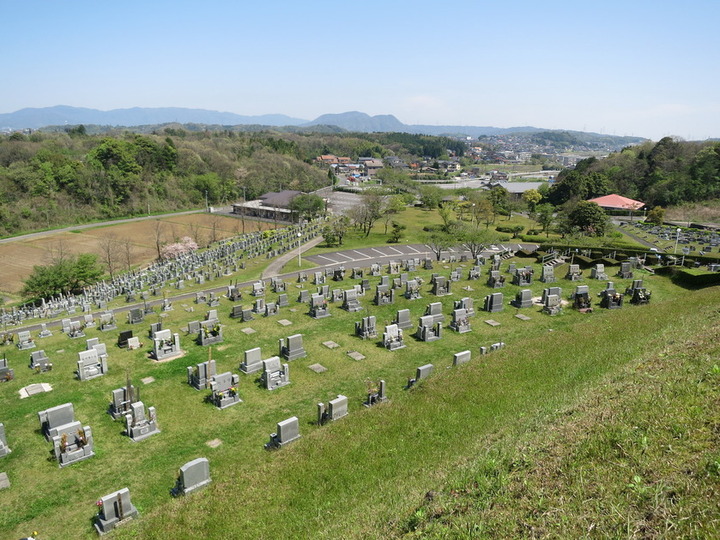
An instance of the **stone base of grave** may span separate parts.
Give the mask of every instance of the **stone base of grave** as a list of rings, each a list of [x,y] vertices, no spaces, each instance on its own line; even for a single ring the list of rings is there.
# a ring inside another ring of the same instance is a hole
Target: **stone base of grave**
[[[450,327],[451,329],[460,334],[470,332],[471,330],[470,325],[468,324],[456,325],[451,324]]]
[[[103,520],[98,516],[96,517],[95,528],[99,535],[102,536],[110,532],[114,529],[123,525],[129,522],[139,515],[138,511],[134,506],[129,511],[125,509],[125,518],[121,520],[113,519],[115,520]]]
[[[157,359],[151,352],[150,359],[157,363],[163,363],[171,361],[184,356],[187,352],[183,350],[175,354],[164,356],[164,355]]]
[[[240,364],[240,371],[245,374],[249,375],[263,370],[263,364],[260,362],[248,365],[244,362]]]
[[[215,406],[219,409],[224,409],[234,405],[243,402],[237,394],[234,396],[228,396],[212,401]]]
[[[24,399],[30,396],[45,392],[48,392],[52,390],[52,385],[45,383],[35,383],[20,389],[19,392],[20,399]]]
[[[153,435],[161,432],[161,430],[154,424],[141,427],[132,428],[132,433],[127,434],[133,442],[138,442],[143,440]]]
[[[90,446],[85,446],[85,447],[72,451],[60,453],[58,456],[59,467],[62,468],[95,456],[94,452]]]

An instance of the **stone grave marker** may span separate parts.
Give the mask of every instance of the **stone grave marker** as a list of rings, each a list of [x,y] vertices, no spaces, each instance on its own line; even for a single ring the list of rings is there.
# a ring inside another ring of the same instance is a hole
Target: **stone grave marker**
[[[517,292],[515,298],[511,303],[514,307],[519,308],[529,308],[533,306],[532,293],[531,289],[524,289]]]
[[[544,283],[551,283],[556,281],[556,278],[554,274],[554,266],[550,265],[544,265],[542,268],[542,272],[541,276],[540,281]]]
[[[52,442],[56,460],[61,468],[94,456],[92,431],[89,426],[82,426],[80,422],[75,420],[73,407],[71,403],[67,403],[38,412],[38,416],[41,426],[41,430],[47,440]]]
[[[41,329],[38,336],[40,338],[52,337],[52,332],[47,328],[47,324],[45,323],[41,323]]]
[[[379,306],[392,304],[394,301],[395,292],[394,289],[389,289],[388,285],[377,285],[376,288],[375,300],[375,304]]]
[[[237,387],[239,383],[239,376],[230,372],[226,372],[212,377],[210,384],[211,393],[210,400],[218,409],[224,409],[242,401],[239,396]]]
[[[471,359],[471,350],[466,350],[461,352],[453,354],[453,366],[457,366],[469,362]]]
[[[466,310],[462,308],[453,310],[452,320],[450,324],[450,328],[455,331],[459,333],[463,333],[470,332],[471,330],[469,319]]]
[[[277,425],[276,432],[270,435],[270,441],[264,445],[266,449],[273,449],[282,447],[300,438],[299,427],[299,421],[297,417],[292,417],[278,423]]]
[[[9,447],[7,442],[4,424],[0,422],[0,458],[4,457],[12,452]]]
[[[17,334],[17,342],[16,344],[18,349],[22,350],[26,350],[31,349],[36,347],[35,343],[31,336],[29,331],[19,331]]]
[[[518,286],[529,286],[532,282],[532,278],[534,274],[534,270],[529,266],[525,266],[527,267],[521,269],[517,269],[513,275],[512,284]]]
[[[99,357],[97,352],[94,348],[90,350],[82,351],[78,353],[77,369],[76,374],[78,379],[83,381],[106,375],[108,369],[106,359]]]
[[[263,369],[261,378],[264,385],[267,390],[273,390],[290,384],[289,373],[289,368],[288,364],[282,364],[278,356],[274,356],[262,361]]]
[[[130,405],[130,409],[125,416],[126,422],[126,433],[134,442],[138,442],[160,432],[157,424],[156,411],[154,407],[148,407],[146,413],[145,406],[142,401],[136,401]]]
[[[425,342],[429,342],[437,340],[441,338],[441,331],[442,327],[440,322],[435,323],[432,316],[427,315],[420,317],[418,326],[415,335],[417,339]]]
[[[488,277],[487,285],[492,288],[501,288],[505,286],[505,277],[497,270],[490,270]]]
[[[576,286],[575,291],[572,296],[573,303],[573,307],[581,312],[585,312],[592,311],[591,303],[589,295],[589,287],[585,285]]]
[[[142,309],[138,308],[132,308],[128,313],[128,320],[129,324],[137,324],[144,321],[144,313]]]
[[[552,316],[559,314],[562,310],[561,301],[561,296],[554,294],[548,294],[544,296],[543,307],[542,312],[548,314]]]
[[[176,485],[172,492],[174,496],[183,495],[187,495],[204,487],[211,483],[210,471],[209,466],[209,462],[207,458],[197,458],[183,465],[180,469]]]
[[[377,337],[376,320],[376,316],[368,316],[363,318],[360,322],[355,322],[355,334],[363,339],[375,338]]]
[[[123,348],[128,348],[128,340],[133,337],[133,330],[127,330],[125,331],[121,331],[118,337],[118,341],[117,343],[118,347]]]
[[[265,292],[265,286],[263,281],[259,281],[254,283],[253,282],[252,295],[257,297],[262,296],[264,296]]]
[[[573,281],[577,281],[582,279],[582,272],[580,269],[578,264],[569,264],[568,270],[566,274],[565,279]]]
[[[180,349],[179,333],[173,333],[167,328],[156,333],[155,337],[153,340],[153,356],[156,361],[169,360],[184,354],[181,348]]]
[[[30,356],[30,362],[29,367],[34,370],[38,372],[43,372],[50,371],[53,366],[46,354],[44,350],[40,350],[36,351],[33,351]]]
[[[114,316],[112,312],[105,312],[100,315],[100,327],[101,331],[108,331],[117,329],[117,328]]]
[[[383,335],[383,346],[391,351],[397,350],[405,347],[403,332],[401,328],[396,324],[386,325]]]
[[[605,290],[601,291],[600,295],[601,299],[600,304],[601,308],[610,309],[619,309],[622,307],[624,299],[624,295],[616,291],[612,282],[607,282]]]
[[[409,300],[414,300],[422,298],[420,294],[420,284],[417,279],[413,279],[407,281],[405,285],[406,287],[405,294],[405,298]]]
[[[257,298],[254,303],[253,306],[252,311],[255,313],[260,314],[265,312],[265,302],[264,298]]]
[[[494,294],[487,295],[484,300],[484,311],[495,313],[503,311],[504,306],[503,301],[504,303],[503,294],[501,293],[492,293]]]
[[[451,294],[451,288],[450,281],[443,276],[438,276],[433,280],[432,287],[432,294],[439,296],[445,296]]]
[[[14,370],[9,367],[8,362],[6,357],[2,357],[0,360],[0,383],[10,381],[14,379]],[[33,368],[32,361],[30,367]]]
[[[218,319],[211,319],[200,322],[200,330],[197,341],[199,345],[204,346],[212,345],[224,342],[223,333],[223,325],[220,324]]]
[[[439,302],[434,302],[427,305],[425,311],[424,316],[432,317],[433,324],[438,323],[442,323],[445,321],[445,317],[442,311],[442,304]]]
[[[343,296],[343,300],[342,309],[343,309],[349,312],[356,312],[362,310],[362,307],[358,299],[357,295],[357,291],[353,289],[342,291]]]
[[[300,358],[305,358],[307,354],[303,346],[302,334],[294,334],[285,339],[283,338],[279,339],[279,355],[284,358],[290,361]]]
[[[113,390],[112,395],[111,402],[108,409],[108,413],[116,420],[125,416],[130,411],[130,407],[138,398],[138,392],[128,379],[126,386]]]
[[[195,366],[187,366],[187,380],[188,384],[197,390],[203,390],[209,388],[212,379],[216,374],[216,364],[215,360],[209,359],[210,360],[198,364]]]
[[[130,492],[128,488],[124,488],[101,498],[99,504],[100,510],[95,519],[94,525],[99,535],[104,535],[130,520],[136,518],[139,513],[137,509],[132,503],[130,497]]]
[[[240,365],[240,370],[247,375],[263,370],[263,363],[261,350],[260,346],[244,351],[244,361]]]
[[[597,280],[607,280],[608,278],[607,273],[606,275],[604,264],[598,263],[591,269],[591,273],[590,278]]]
[[[432,374],[434,368],[433,364],[427,364],[417,368],[415,377],[408,379],[407,387],[405,388],[409,389],[411,388],[420,381],[428,377]]]
[[[318,319],[330,316],[327,301],[323,295],[313,294],[311,298],[310,309],[310,316],[316,319]]]
[[[635,279],[627,289],[626,287],[625,295],[630,297],[630,303],[636,305],[648,304],[650,301],[652,293],[643,286],[643,279]]]
[[[369,388],[367,398],[363,405],[367,407],[370,407],[374,405],[388,401],[386,394],[386,384],[384,380],[380,380],[376,388]]]
[[[397,325],[399,329],[403,330],[407,329],[412,328],[413,325],[411,321],[409,309],[403,309],[397,311],[396,317],[393,323]]]
[[[276,303],[270,302],[266,304],[265,309],[265,314],[264,312],[265,317],[269,317],[273,316],[278,315],[279,311],[279,309]]]
[[[330,421],[334,421],[348,415],[348,398],[343,395],[339,395],[334,399],[329,401],[328,406],[321,402],[317,405],[317,421],[318,425],[322,425]]]
[[[474,301],[472,297],[463,297],[462,299],[454,301],[454,309],[465,309],[468,317],[472,317],[476,315],[474,308]]]

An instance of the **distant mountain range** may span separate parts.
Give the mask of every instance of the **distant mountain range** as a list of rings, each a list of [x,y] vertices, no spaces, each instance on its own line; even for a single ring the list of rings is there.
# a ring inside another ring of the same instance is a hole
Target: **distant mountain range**
[[[103,111],[94,109],[62,106],[41,108],[27,108],[11,113],[0,114],[0,129],[37,129],[48,126],[69,125],[91,125],[128,127],[172,123],[184,124],[189,123],[219,125],[247,125],[292,126],[307,123],[307,120],[292,118],[285,115],[273,114],[257,116],[245,116],[232,113],[199,109],[177,108],[134,108]]]
[[[147,126],[171,123],[230,126],[246,125],[321,130],[326,127],[333,127],[352,132],[403,132],[417,134],[477,137],[483,135],[501,135],[511,133],[535,133],[549,130],[528,126],[501,128],[488,126],[408,125],[401,122],[393,115],[380,115],[372,116],[356,111],[337,114],[326,114],[310,121],[277,114],[250,116],[200,109],[176,108],[134,108],[105,111],[67,106],[55,106],[43,108],[27,108],[11,113],[0,114],[0,130],[39,129],[44,127],[68,125],[88,125],[123,127]],[[639,142],[644,139],[637,137],[616,137],[631,142]]]

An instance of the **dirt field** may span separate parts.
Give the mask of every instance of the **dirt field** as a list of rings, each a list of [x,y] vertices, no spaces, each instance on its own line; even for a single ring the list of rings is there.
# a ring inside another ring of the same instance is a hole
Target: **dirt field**
[[[113,237],[121,244],[130,243],[130,255],[131,265],[135,267],[148,263],[157,257],[156,236],[160,237],[161,243],[171,243],[185,236],[190,236],[203,248],[212,240],[219,240],[241,234],[243,229],[242,220],[230,217],[204,214],[190,214],[121,224],[81,230],[76,232],[50,233],[46,236],[29,240],[0,244],[0,260],[3,264],[0,270],[0,292],[12,298],[19,292],[23,284],[22,280],[32,272],[33,266],[49,264],[54,253],[61,251],[74,254],[85,253],[94,253],[102,258],[101,243],[109,237]],[[263,223],[245,220],[245,232],[274,228],[272,223]],[[119,264],[125,269],[125,249],[123,245]]]

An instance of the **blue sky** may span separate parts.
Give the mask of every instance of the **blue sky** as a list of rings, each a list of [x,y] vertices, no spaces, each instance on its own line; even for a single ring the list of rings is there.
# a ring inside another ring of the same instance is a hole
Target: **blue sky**
[[[340,0],[259,2],[207,0],[201,2],[153,0],[119,2],[0,0],[0,35],[4,46],[0,61],[0,112],[58,104],[101,109],[168,106],[211,109],[249,115],[279,113],[310,120],[322,114],[356,110],[371,114],[392,114],[407,124],[487,125],[502,127],[529,125],[552,129],[572,129],[659,139],[667,134],[693,140],[720,136],[720,3],[716,0],[665,2],[639,0],[594,2],[544,1],[493,2],[464,0],[441,2],[395,0],[354,2]]]

